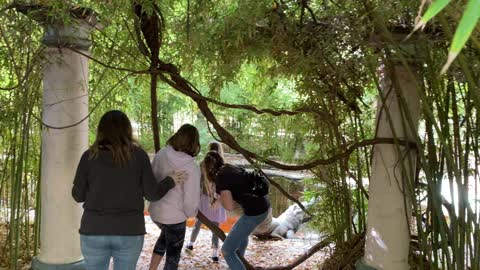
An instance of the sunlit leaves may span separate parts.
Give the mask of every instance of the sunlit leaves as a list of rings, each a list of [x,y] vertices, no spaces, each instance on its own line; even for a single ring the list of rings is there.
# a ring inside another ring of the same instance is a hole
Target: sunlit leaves
[[[446,7],[450,1],[451,0],[436,0],[430,5],[428,9],[422,17],[420,21],[415,25],[414,30],[415,31],[419,29],[419,28],[423,28],[429,20],[430,20]]]
[[[458,55],[470,37],[480,17],[480,0],[468,0],[468,2],[458,25],[451,44],[447,61],[441,70],[441,74],[445,73]],[[416,24],[413,31],[414,32],[419,29],[425,27],[426,23],[441,12],[450,2],[450,0],[436,0],[430,5],[428,9],[422,17]]]
[[[445,72],[460,52],[471,35],[480,17],[480,0],[469,0],[458,26],[453,38],[448,57],[447,62],[442,69],[441,73]]]

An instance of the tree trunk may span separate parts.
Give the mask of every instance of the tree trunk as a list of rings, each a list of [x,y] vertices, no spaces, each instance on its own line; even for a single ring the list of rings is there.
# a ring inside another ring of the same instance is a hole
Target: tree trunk
[[[158,118],[157,111],[158,104],[157,97],[157,79],[158,79],[156,74],[151,74],[151,86],[150,84],[151,90],[151,94],[150,92],[151,98],[151,113],[152,129],[154,145],[155,152],[159,151],[161,147],[160,145],[159,128]]]

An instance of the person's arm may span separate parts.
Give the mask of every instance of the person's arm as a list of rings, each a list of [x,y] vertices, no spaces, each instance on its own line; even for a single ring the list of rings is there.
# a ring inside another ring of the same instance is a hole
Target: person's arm
[[[156,179],[153,173],[152,167],[147,154],[143,152],[142,161],[142,177],[143,193],[145,198],[150,201],[154,201],[159,200],[171,189],[175,186],[175,181],[174,177],[170,176],[165,177],[163,180],[157,183]]]
[[[235,205],[234,202],[232,195],[232,193],[228,190],[222,190],[220,193],[220,199],[219,199],[222,205],[226,210],[231,211],[233,210]]]
[[[82,156],[77,167],[77,168],[73,184],[72,192],[72,196],[76,202],[81,203],[79,202],[84,202],[86,198],[86,194],[88,190],[88,155],[86,151]]]
[[[218,194],[218,198],[213,199],[213,200],[210,205],[210,208],[215,210],[220,208],[221,206],[222,208],[222,205],[219,199],[219,195]]]
[[[223,173],[218,173],[216,179],[215,184],[216,194],[220,194],[218,198],[218,199],[223,207],[224,208],[228,211],[232,211],[235,207],[235,203],[231,192],[232,188],[230,185],[230,177],[227,175]]]
[[[201,175],[200,170],[197,165],[192,172],[192,176],[188,180],[188,181],[184,183],[183,206],[185,215],[189,217],[195,217],[197,213],[200,200],[200,179]]]

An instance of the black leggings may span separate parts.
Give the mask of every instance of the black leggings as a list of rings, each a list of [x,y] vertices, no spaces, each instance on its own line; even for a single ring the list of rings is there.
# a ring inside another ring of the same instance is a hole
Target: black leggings
[[[159,255],[164,256],[166,252],[166,258],[164,270],[177,270],[179,262],[184,241],[186,229],[186,221],[176,224],[163,224],[155,222],[160,229],[161,229],[161,233],[155,245],[153,252]]]

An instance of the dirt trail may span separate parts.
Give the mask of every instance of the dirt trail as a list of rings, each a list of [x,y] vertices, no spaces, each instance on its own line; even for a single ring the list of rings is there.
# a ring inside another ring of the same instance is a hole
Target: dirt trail
[[[311,246],[315,244],[318,240],[302,240],[298,239],[278,241],[258,241],[251,238],[249,246],[246,253],[246,258],[258,266],[273,266],[279,263],[285,264],[307,250]],[[209,269],[207,270],[228,269],[222,257],[219,263],[215,263],[210,260],[211,252],[211,234],[209,230],[202,229],[195,244],[193,252],[182,250],[182,257],[180,261],[179,269],[184,270]],[[146,225],[147,233],[145,237],[144,249],[141,255],[137,266],[137,270],[148,270],[148,268],[151,252],[160,232],[157,226],[151,221],[150,217],[146,216]],[[317,265],[321,263],[328,250],[319,252],[313,256],[302,265],[294,269],[318,269]],[[186,242],[190,239],[191,229],[189,226],[186,235]],[[163,270],[163,264],[158,268]],[[300,232],[300,236],[303,236]]]

